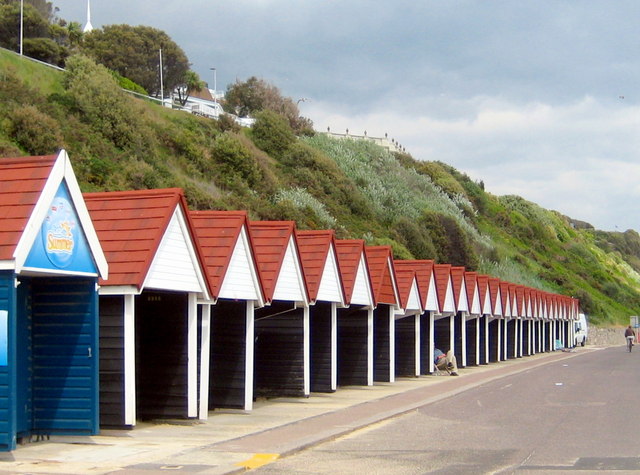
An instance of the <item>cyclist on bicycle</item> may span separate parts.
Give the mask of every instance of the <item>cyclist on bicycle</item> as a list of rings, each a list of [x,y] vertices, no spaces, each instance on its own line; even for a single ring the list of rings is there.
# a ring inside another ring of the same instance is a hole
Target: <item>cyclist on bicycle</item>
[[[627,344],[630,352],[631,347],[632,347],[635,340],[636,335],[631,325],[629,325],[625,330],[624,334],[627,341]]]

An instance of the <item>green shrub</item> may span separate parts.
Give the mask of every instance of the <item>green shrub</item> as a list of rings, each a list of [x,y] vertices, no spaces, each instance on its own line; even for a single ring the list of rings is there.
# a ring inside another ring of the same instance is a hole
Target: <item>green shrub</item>
[[[436,259],[437,253],[429,232],[425,229],[420,227],[416,222],[404,217],[400,217],[394,224],[393,228],[398,237],[398,241],[404,245],[416,259]]]
[[[110,71],[112,75],[115,79],[118,84],[121,88],[147,96],[149,95],[147,91],[143,87],[131,80],[121,75],[115,71]]]
[[[68,55],[68,49],[49,38],[25,38],[23,44],[24,54],[35,59],[36,59],[59,66],[63,66],[66,58]]]
[[[399,260],[409,260],[414,258],[410,251],[402,244],[392,239],[388,238],[374,238],[370,243],[371,245],[378,246],[391,246],[392,250],[393,258]]]
[[[264,110],[256,114],[256,121],[251,130],[251,136],[254,142],[258,147],[274,157],[281,157],[296,140],[296,138],[287,120],[282,116],[270,110]]]
[[[90,124],[95,132],[101,134],[114,143],[118,148],[131,148],[146,149],[147,154],[150,147],[145,139],[145,135],[148,131],[140,119],[139,113],[134,106],[130,98],[121,91],[110,72],[104,67],[83,56],[73,56],[68,59],[66,64],[67,68],[63,83],[68,93],[74,101],[75,106],[86,122]]]
[[[218,165],[215,172],[220,182],[229,186],[243,182],[250,187],[256,186],[260,178],[260,171],[258,165],[250,152],[241,142],[235,134],[229,132],[225,132],[216,138],[211,154],[213,160]]]
[[[58,151],[63,145],[62,135],[57,121],[56,121],[46,114],[40,111],[35,107],[27,105],[16,109],[12,112],[11,124],[9,131],[10,135],[24,150],[33,155],[39,155],[52,154]]]

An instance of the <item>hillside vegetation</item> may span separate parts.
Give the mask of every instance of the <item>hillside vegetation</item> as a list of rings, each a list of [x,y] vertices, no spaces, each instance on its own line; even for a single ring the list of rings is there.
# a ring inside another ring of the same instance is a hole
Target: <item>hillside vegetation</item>
[[[484,191],[483,184],[441,162],[417,160],[407,154],[393,154],[369,142],[333,139],[322,134],[295,136],[288,119],[268,109],[257,114],[254,128],[241,130],[231,121],[205,119],[134,98],[121,90],[108,70],[79,55],[66,60],[66,72],[52,70],[0,49],[0,156],[51,154],[64,147],[69,153],[83,191],[139,189],[176,186],[184,189],[192,209],[247,209],[253,219],[292,219],[303,229],[334,228],[340,238],[363,238],[370,244],[390,244],[397,258],[420,258],[460,265],[510,281],[577,297],[593,322],[622,324],[640,311],[640,237],[637,232],[605,233],[515,196],[495,196]]]

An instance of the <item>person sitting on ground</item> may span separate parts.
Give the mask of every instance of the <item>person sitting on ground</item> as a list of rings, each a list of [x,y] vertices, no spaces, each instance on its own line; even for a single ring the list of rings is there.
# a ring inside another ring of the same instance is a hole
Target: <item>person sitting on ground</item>
[[[634,344],[635,338],[636,337],[635,332],[630,324],[625,330],[625,331],[624,335],[627,341],[627,343],[630,339],[632,345]]]
[[[438,370],[446,371],[452,376],[458,376],[457,361],[455,355],[451,349],[445,354],[439,349],[435,347],[434,354],[434,364]]]

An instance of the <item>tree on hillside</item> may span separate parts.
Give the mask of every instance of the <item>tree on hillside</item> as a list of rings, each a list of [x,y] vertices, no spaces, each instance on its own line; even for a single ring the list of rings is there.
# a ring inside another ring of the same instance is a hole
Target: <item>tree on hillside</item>
[[[183,50],[163,31],[146,26],[110,25],[100,29],[94,30],[84,35],[83,51],[97,62],[133,81],[141,86],[153,95],[159,95],[160,91],[159,60],[159,50],[162,49],[164,90],[169,92],[182,83],[189,68],[189,61]]]
[[[17,51],[19,47],[20,31],[20,2],[16,0],[0,0],[0,45],[12,50]],[[24,7],[23,30],[24,39],[48,37],[49,21],[34,7],[30,3],[25,3]]]
[[[225,96],[224,106],[226,111],[244,117],[255,114],[263,110],[270,110],[285,117],[294,132],[300,134],[312,132],[313,123],[309,118],[301,117],[297,105],[290,97],[283,97],[278,88],[262,79],[253,76],[245,81],[238,81],[228,86]]]
[[[200,78],[194,71],[188,70],[184,75],[182,83],[177,86],[176,90],[178,98],[178,102],[183,106],[185,105],[190,95],[194,92],[199,92],[205,87],[205,83]]]
[[[51,3],[44,0],[26,0],[24,5],[23,32],[23,46],[24,54],[30,57],[62,66],[69,53],[69,48],[80,41],[81,33],[79,24],[75,22],[67,23],[55,16],[58,10]],[[0,0],[0,45],[15,51],[19,51],[20,14],[20,0]]]

